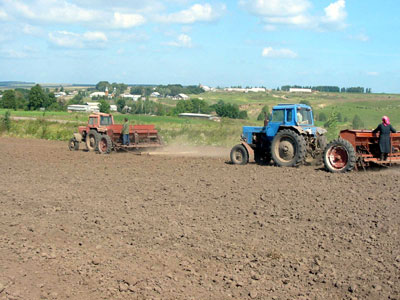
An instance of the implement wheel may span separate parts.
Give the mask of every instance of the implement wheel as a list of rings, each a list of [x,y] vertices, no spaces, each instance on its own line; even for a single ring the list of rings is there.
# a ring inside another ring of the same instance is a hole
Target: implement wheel
[[[72,138],[69,140],[68,147],[70,151],[75,151],[79,150],[79,142],[75,140],[77,139],[74,138]]]
[[[295,167],[302,163],[304,160],[306,152],[306,146],[304,138],[295,132],[294,131],[285,129],[278,132],[274,138],[272,142],[271,148],[271,152],[272,158],[276,164],[276,165],[286,167]]]
[[[86,144],[88,151],[94,151],[97,149],[99,138],[100,140],[100,136],[98,132],[94,130],[91,130],[87,133],[86,138]]]
[[[324,163],[325,167],[329,172],[336,173],[342,173],[350,171],[353,169],[356,163],[356,154],[354,148],[350,142],[341,138],[338,138],[330,143],[325,149],[323,156]]]
[[[230,155],[231,161],[234,164],[244,165],[248,163],[248,158],[249,160],[248,154],[246,149],[242,144],[238,144],[232,148]]]
[[[112,143],[111,138],[107,135],[101,135],[99,140],[98,145],[97,152],[101,154],[108,154],[111,152],[112,148]]]

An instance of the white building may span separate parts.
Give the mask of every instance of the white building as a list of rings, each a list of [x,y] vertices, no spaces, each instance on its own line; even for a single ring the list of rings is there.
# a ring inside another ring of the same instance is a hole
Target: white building
[[[133,101],[137,101],[143,96],[139,95],[123,94],[119,96],[123,97],[121,98],[125,98],[132,99]]]
[[[70,112],[89,112],[89,108],[91,108],[87,105],[83,105],[73,104],[75,105],[70,105],[67,107],[67,111]]]
[[[189,98],[190,97],[185,94],[182,93],[177,95],[173,98],[176,100],[188,100]]]
[[[200,85],[200,89],[201,88],[206,92],[211,91],[211,88],[207,86],[203,85]]]
[[[117,111],[117,105],[110,105],[110,111],[114,111],[113,112]]]
[[[69,112],[100,112],[100,107],[99,109],[100,103],[96,102],[88,102],[85,104],[81,105],[77,104],[71,105],[68,106],[67,109]]]
[[[208,114],[192,113],[181,113],[177,116],[182,117],[197,118],[206,119],[219,122],[220,120],[220,118],[219,117]]]
[[[307,93],[311,93],[312,91],[312,89],[304,88],[291,88],[290,87],[289,92],[292,92],[290,93],[294,92]]]
[[[106,93],[104,92],[94,92],[90,94],[90,98],[97,97],[105,97],[106,95]]]
[[[156,97],[157,98],[161,96],[162,95],[158,92],[152,92],[150,96],[151,97]]]
[[[225,88],[224,91],[233,92],[240,92],[244,93],[253,92],[257,93],[260,92],[267,92],[267,89],[265,88],[259,88],[255,87],[253,88]]]
[[[56,98],[61,97],[63,97],[67,95],[65,92],[58,92],[54,93],[54,94]]]

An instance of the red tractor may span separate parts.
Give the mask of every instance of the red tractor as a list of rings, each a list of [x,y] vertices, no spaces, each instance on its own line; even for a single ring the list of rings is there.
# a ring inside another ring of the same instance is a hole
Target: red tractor
[[[340,133],[339,138],[333,141],[325,148],[323,157],[325,168],[329,171],[335,173],[341,173],[349,171],[353,169],[364,168],[368,166],[372,163],[382,165],[392,165],[390,164],[400,163],[400,132],[391,133],[391,153],[388,154],[387,160],[380,160],[379,135],[374,133],[370,130],[342,130]]]
[[[90,115],[86,126],[78,126],[78,133],[74,133],[74,137],[69,140],[69,150],[79,150],[79,143],[84,142],[88,151],[96,151],[103,154],[109,154],[112,150],[127,149],[150,148],[162,146],[162,141],[154,125],[130,125],[129,130],[129,146],[123,145],[122,140],[122,134],[123,124],[114,124],[114,120],[112,114],[100,113],[95,113]]]

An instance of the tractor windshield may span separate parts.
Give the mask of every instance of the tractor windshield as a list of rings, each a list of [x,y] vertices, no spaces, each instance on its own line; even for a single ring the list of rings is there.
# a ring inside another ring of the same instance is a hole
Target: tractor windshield
[[[100,121],[100,125],[104,126],[111,125],[112,125],[112,121],[111,116],[101,116]]]
[[[273,110],[272,118],[271,122],[279,122],[283,123],[284,121],[284,112],[286,112],[282,109],[275,109],[277,110]]]
[[[312,121],[312,117],[311,110],[305,109],[301,109],[303,110],[297,110],[297,120],[298,124],[303,125],[309,125],[313,123]]]

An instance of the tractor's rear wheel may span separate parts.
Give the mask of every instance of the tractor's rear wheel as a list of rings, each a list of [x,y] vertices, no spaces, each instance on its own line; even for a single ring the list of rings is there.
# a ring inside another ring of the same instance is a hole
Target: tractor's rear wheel
[[[108,154],[111,152],[112,148],[112,143],[111,138],[107,135],[101,135],[99,140],[97,149],[98,153],[103,154]]]
[[[86,144],[88,151],[94,151],[96,150],[98,146],[98,142],[100,138],[100,136],[98,132],[94,130],[91,130],[87,133],[86,138]]]
[[[286,167],[293,167],[297,166],[303,162],[305,157],[306,151],[306,144],[304,138],[295,132],[294,131],[285,129],[278,132],[274,138],[272,142],[271,148],[271,152],[272,158],[276,164],[276,165]]]
[[[234,164],[244,165],[248,163],[248,158],[249,160],[248,154],[246,149],[242,144],[238,144],[232,148],[230,155],[231,161]]]
[[[79,150],[79,142],[75,140],[77,139],[74,138],[72,138],[69,140],[68,147],[70,151],[75,151]]]
[[[353,169],[356,163],[356,154],[354,148],[350,142],[341,138],[338,138],[330,143],[324,150],[323,158],[325,167],[329,172],[338,173],[342,173],[350,171]]]

